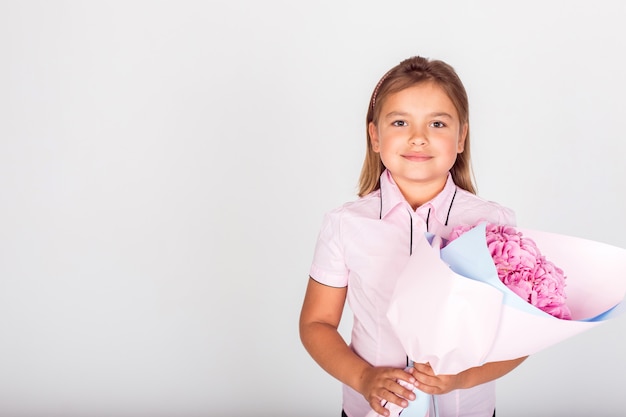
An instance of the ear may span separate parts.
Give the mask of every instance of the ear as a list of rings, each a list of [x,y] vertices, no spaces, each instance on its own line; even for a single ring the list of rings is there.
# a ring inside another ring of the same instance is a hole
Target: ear
[[[461,153],[464,151],[465,141],[467,136],[468,130],[468,123],[464,123],[460,130],[460,133],[459,140],[457,144],[457,153]]]
[[[376,125],[372,122],[371,121],[368,125],[368,131],[372,148],[372,149],[375,153],[379,153],[380,149],[380,146],[378,133]]]

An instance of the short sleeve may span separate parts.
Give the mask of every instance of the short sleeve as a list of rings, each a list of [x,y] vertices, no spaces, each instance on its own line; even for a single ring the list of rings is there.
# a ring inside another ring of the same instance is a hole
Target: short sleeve
[[[310,277],[323,284],[334,287],[343,287],[347,286],[349,272],[346,266],[344,255],[344,248],[341,237],[341,210],[335,210],[325,215],[318,237],[312,263],[310,270]]]

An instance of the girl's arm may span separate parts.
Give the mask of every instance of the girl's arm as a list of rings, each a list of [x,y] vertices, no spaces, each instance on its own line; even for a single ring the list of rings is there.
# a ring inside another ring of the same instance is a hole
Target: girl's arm
[[[417,387],[422,391],[431,394],[444,394],[456,389],[467,389],[493,380],[505,375],[511,371],[524,361],[527,357],[523,357],[517,359],[487,363],[478,367],[470,368],[455,375],[435,375],[429,364],[415,364],[411,371],[412,375],[418,380]]]
[[[389,401],[402,407],[408,407],[407,399],[412,400],[416,397],[410,390],[400,385],[397,380],[403,380],[410,384],[416,382],[413,377],[402,369],[383,367],[373,367],[351,350],[337,330],[342,314],[348,288],[337,288],[324,285],[311,278],[308,284],[300,317],[300,336],[304,346],[315,361],[332,376],[362,394],[376,412],[382,415],[388,415],[389,411],[381,406],[381,401]]]

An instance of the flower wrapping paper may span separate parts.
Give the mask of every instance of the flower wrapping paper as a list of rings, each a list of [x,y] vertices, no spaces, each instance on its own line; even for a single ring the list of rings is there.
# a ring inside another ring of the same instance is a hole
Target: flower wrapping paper
[[[426,236],[416,242],[417,246],[398,280],[386,316],[410,359],[419,363],[429,362],[436,374],[453,374],[489,362],[508,360],[530,355],[598,325],[621,313],[624,308],[623,301],[626,290],[626,250],[603,243],[560,234],[517,228],[524,235],[534,240],[542,253],[567,274],[566,303],[571,312],[571,320],[560,319],[544,312],[521,298],[500,281],[485,240],[485,223],[481,223],[441,249],[438,236]]]
[[[387,314],[390,323],[411,361],[430,364],[436,374],[453,374],[489,362],[514,359],[532,354],[594,327],[622,313],[626,305],[623,301],[626,290],[626,250],[603,243],[560,234],[517,228],[524,236],[533,240],[543,255],[564,271],[567,276],[565,291],[567,297],[566,304],[571,314],[570,320],[557,318],[530,304],[501,282],[493,259],[487,246],[485,222],[460,235],[441,250],[441,240],[438,236],[426,235],[417,242],[414,252],[397,281]],[[414,388],[417,398],[405,409],[390,403],[386,405],[391,417],[424,417],[438,414],[429,396]],[[366,417],[379,416],[372,410]]]

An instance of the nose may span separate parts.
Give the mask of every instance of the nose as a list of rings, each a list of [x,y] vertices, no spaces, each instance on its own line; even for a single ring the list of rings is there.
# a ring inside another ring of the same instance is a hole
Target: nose
[[[421,146],[425,145],[428,141],[428,139],[426,133],[423,129],[419,129],[415,128],[411,133],[411,135],[409,141],[410,144],[416,146]]]

